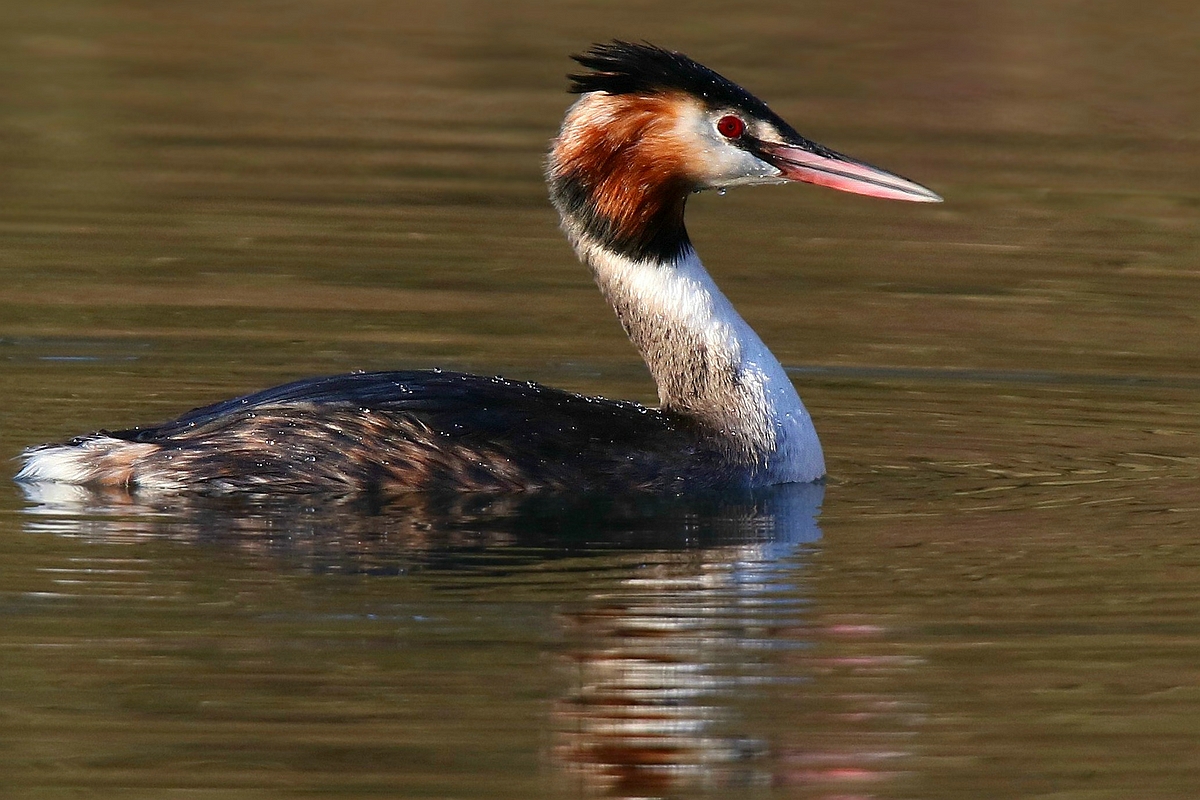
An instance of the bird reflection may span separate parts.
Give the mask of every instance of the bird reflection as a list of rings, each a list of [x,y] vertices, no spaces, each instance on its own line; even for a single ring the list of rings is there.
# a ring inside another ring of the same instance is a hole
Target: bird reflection
[[[193,494],[140,494],[122,490],[44,483],[20,485],[27,501],[25,530],[114,541],[156,538],[227,543],[266,554],[295,558],[328,559],[328,568],[353,571],[392,561],[453,559],[465,550],[512,545],[538,558],[589,550],[638,549],[691,551],[721,546],[755,546],[766,560],[791,551],[801,542],[815,541],[820,535],[814,519],[825,488],[820,484],[789,485],[753,490],[677,496],[584,494],[411,493],[386,496],[350,495],[266,495],[208,496]]]
[[[164,537],[187,542],[224,543],[249,555],[286,560],[317,572],[398,573],[418,565],[427,571],[501,569],[524,559],[543,561],[590,552],[616,553],[623,568],[580,601],[556,601],[557,617],[569,643],[565,655],[571,685],[553,705],[549,756],[567,781],[582,782],[589,793],[623,797],[643,797],[706,788],[770,784],[774,778],[767,754],[780,745],[744,714],[745,703],[761,702],[761,687],[780,679],[778,658],[763,655],[806,645],[779,631],[797,628],[807,602],[794,580],[803,569],[805,546],[821,538],[815,519],[824,493],[820,484],[788,485],[750,492],[683,497],[625,496],[404,495],[390,498],[209,498],[197,496],[152,497],[45,484],[22,487],[29,502],[26,530],[114,541]]]
[[[728,543],[658,557],[653,565],[622,581],[618,588],[592,598],[592,605],[563,617],[578,646],[569,655],[576,675],[576,688],[556,706],[557,758],[593,792],[620,797],[656,796],[694,789],[769,784],[774,780],[762,757],[773,745],[761,737],[741,732],[735,708],[737,698],[772,678],[761,656],[765,650],[803,643],[780,641],[775,628],[803,610],[804,599],[788,578],[800,564],[786,556],[819,537],[814,515],[820,500],[819,487],[811,487],[809,495],[777,497],[741,519],[745,526],[765,535],[759,540]]]

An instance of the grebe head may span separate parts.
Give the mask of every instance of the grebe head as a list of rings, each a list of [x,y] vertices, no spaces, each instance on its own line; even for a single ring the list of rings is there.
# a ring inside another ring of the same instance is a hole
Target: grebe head
[[[682,217],[687,194],[702,189],[789,182],[806,182],[873,197],[924,202],[940,202],[939,195],[902,177],[848,157],[806,139],[756,97],[738,85],[684,55],[649,45],[617,41],[597,46],[573,58],[590,72],[571,75],[571,90],[583,96],[569,111],[549,156],[547,172],[553,199],[564,219],[564,227],[578,245],[581,235],[600,245],[638,260],[673,261],[689,248]]]

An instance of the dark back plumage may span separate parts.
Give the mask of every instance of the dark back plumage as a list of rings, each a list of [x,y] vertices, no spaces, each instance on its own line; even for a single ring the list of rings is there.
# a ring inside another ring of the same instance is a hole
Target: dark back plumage
[[[350,374],[304,380],[197,409],[164,424],[106,433],[111,438],[159,448],[144,458],[143,469],[155,471],[168,483],[176,476],[189,476],[193,488],[211,492],[331,490],[381,492],[450,488],[485,491],[654,489],[660,491],[721,485],[730,467],[724,445],[686,418],[636,404],[584,396],[535,384],[445,371],[403,371]]]

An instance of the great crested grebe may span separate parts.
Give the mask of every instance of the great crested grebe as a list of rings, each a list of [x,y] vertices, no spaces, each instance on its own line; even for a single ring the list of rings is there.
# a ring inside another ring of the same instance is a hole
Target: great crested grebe
[[[27,450],[17,479],[165,491],[208,492],[475,490],[486,491],[740,488],[819,480],[825,473],[822,451],[812,421],[783,368],[709,277],[691,245],[683,221],[688,194],[703,189],[800,181],[887,199],[937,203],[942,198],[920,185],[810,142],[743,88],[683,55],[653,46],[615,41],[573,58],[588,71],[569,76],[579,100],[569,109],[548,156],[546,171],[552,202],[559,212],[563,230],[648,366],[658,388],[661,408],[589,397],[528,383],[442,371],[359,373],[303,380],[201,408],[161,425],[92,434]]]

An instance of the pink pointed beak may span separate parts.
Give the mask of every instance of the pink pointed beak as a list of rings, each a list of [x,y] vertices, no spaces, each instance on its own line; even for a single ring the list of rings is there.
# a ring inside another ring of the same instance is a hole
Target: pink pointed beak
[[[902,177],[811,143],[812,149],[804,146],[760,141],[757,148],[765,160],[780,170],[783,178],[794,181],[810,183],[852,193],[888,199],[918,202],[943,202],[939,195],[925,187]]]

